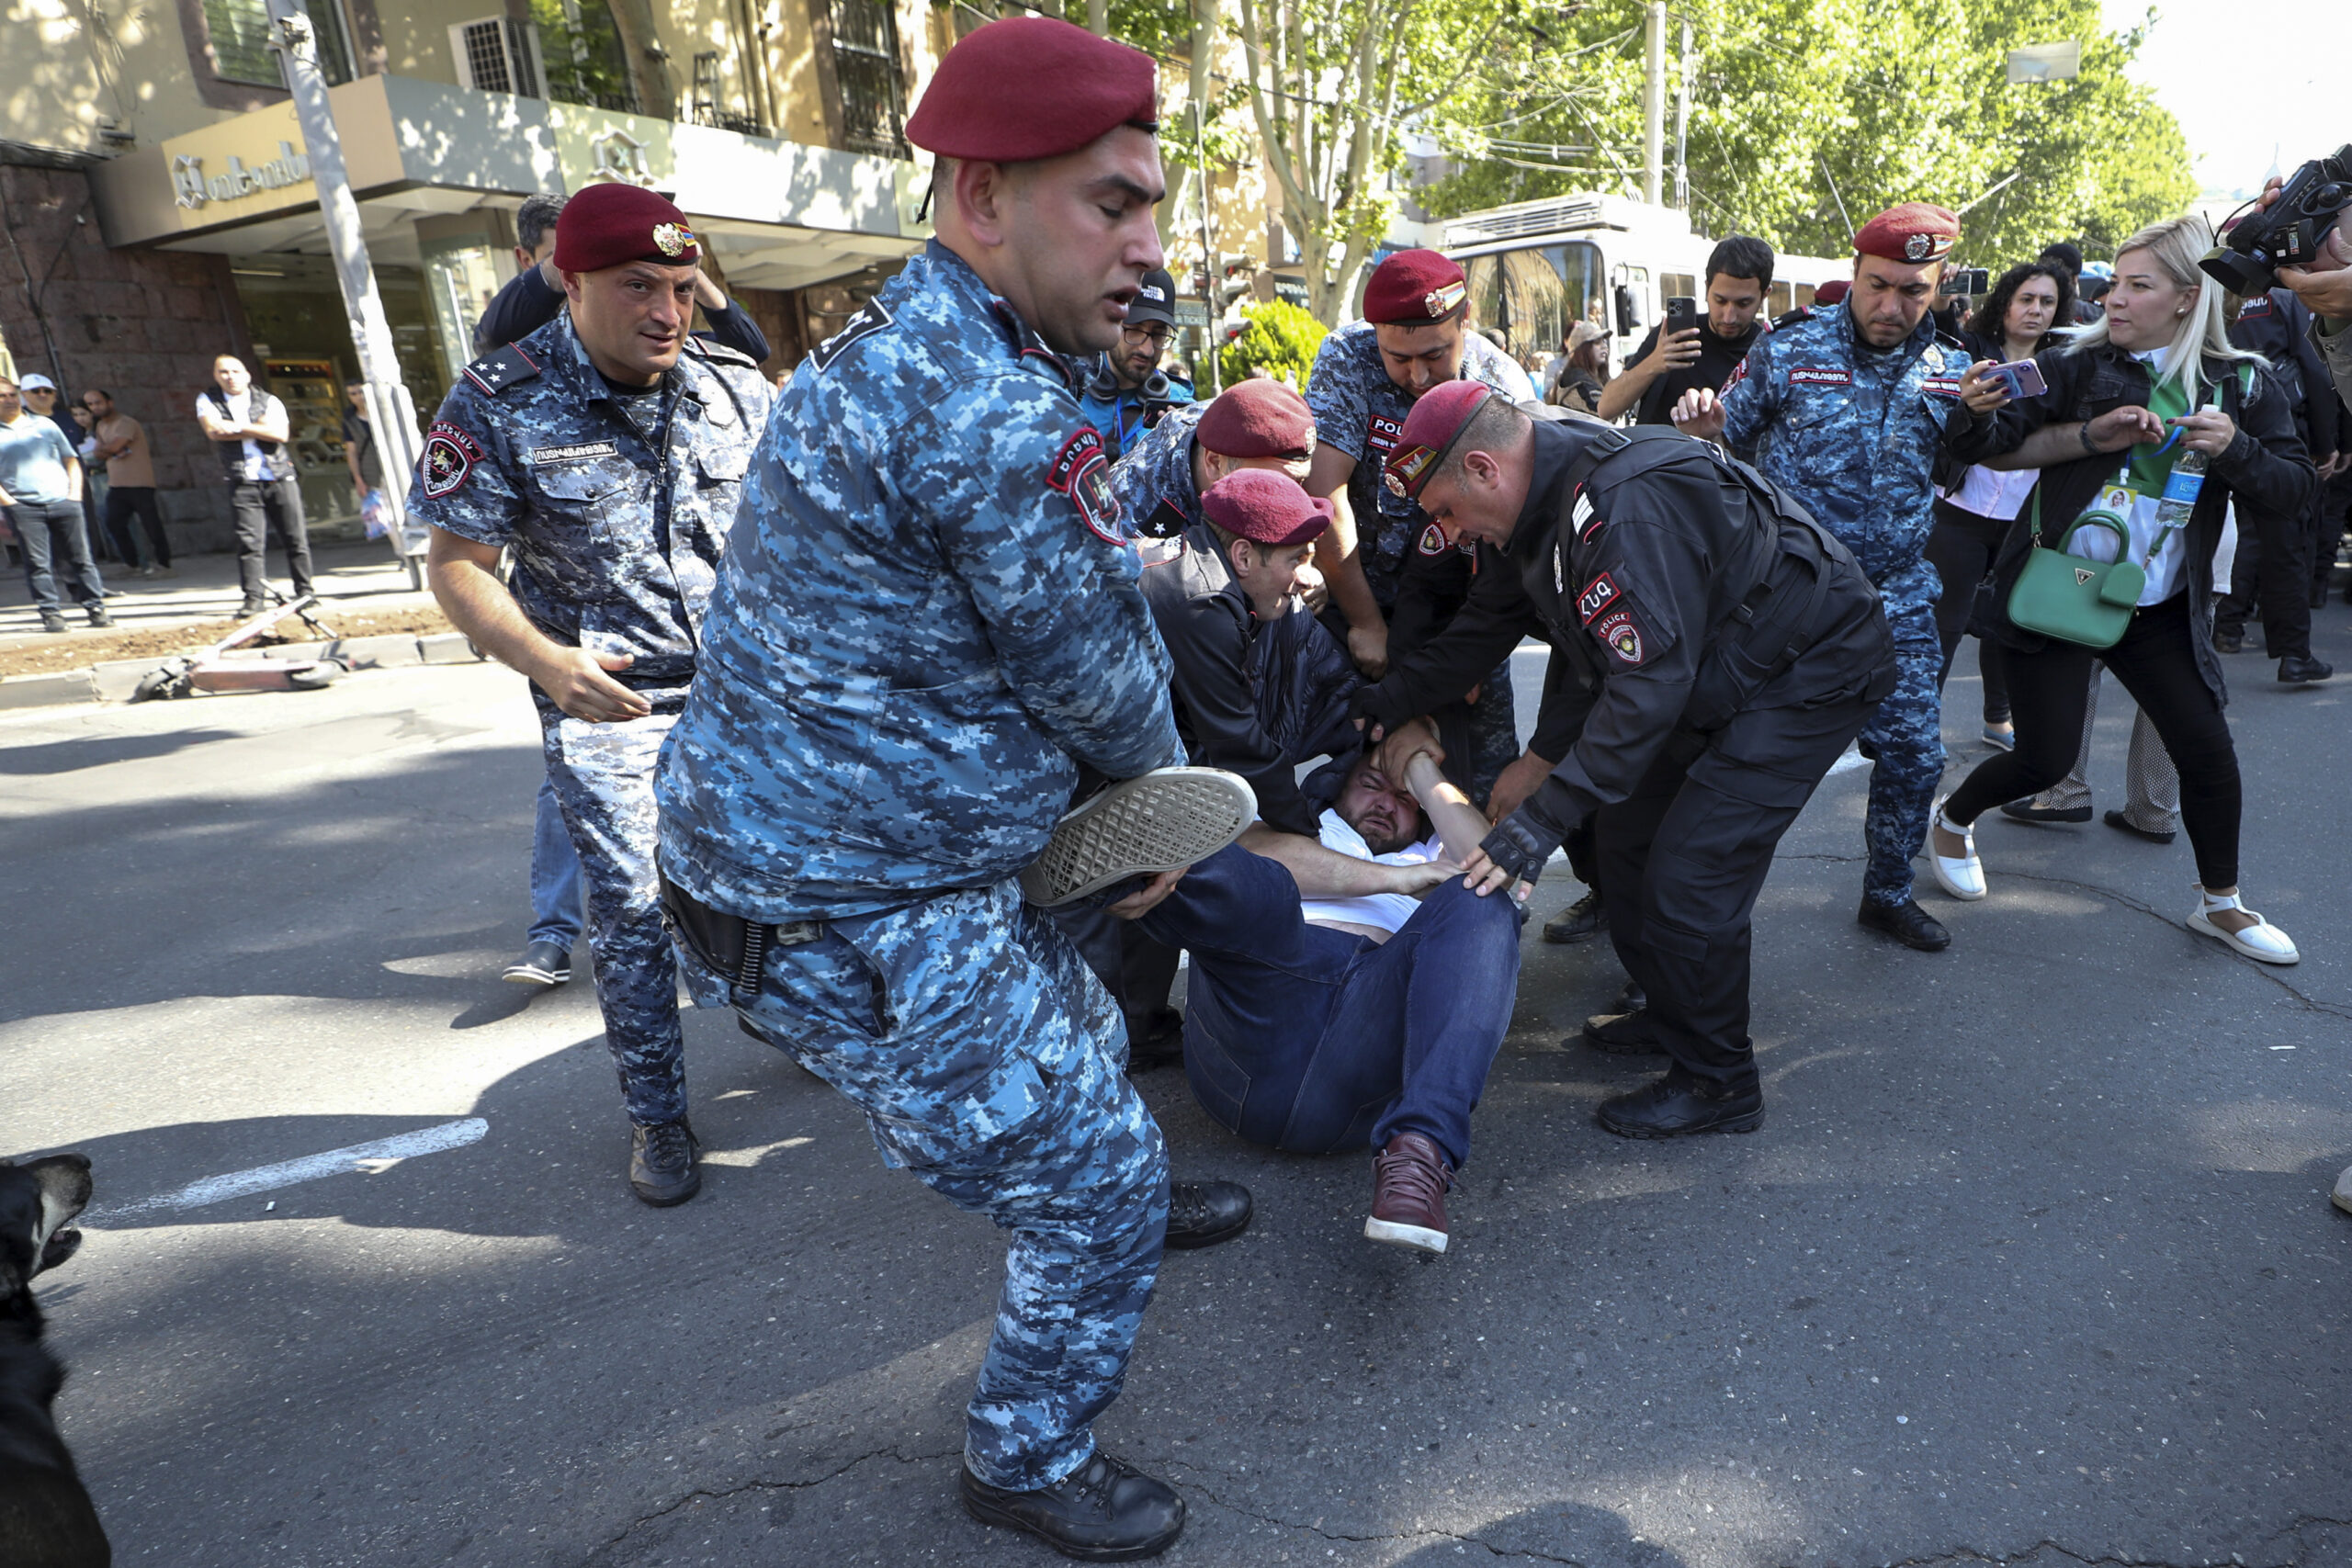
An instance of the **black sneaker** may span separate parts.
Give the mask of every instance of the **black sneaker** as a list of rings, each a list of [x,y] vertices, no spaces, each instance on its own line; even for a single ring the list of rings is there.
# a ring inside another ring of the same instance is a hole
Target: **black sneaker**
[[[2177,830],[2159,830],[2146,829],[2131,820],[2123,810],[2109,809],[2104,814],[2103,820],[2109,827],[2155,844],[2169,845],[2177,840]]]
[[[1166,1247],[1173,1250],[1200,1249],[1232,1239],[1247,1229],[1254,1211],[1249,1190],[1238,1183],[1224,1181],[1195,1182],[1171,1180]]]
[[[260,601],[246,601],[234,613],[234,618],[240,620],[249,619],[266,614],[271,606]]]
[[[674,1121],[634,1127],[628,1180],[636,1195],[650,1206],[665,1207],[682,1203],[695,1196],[700,1188],[696,1158],[698,1145],[685,1117]]]
[[[1161,769],[1107,787],[1069,812],[1059,822],[1040,858],[1019,875],[1023,893],[1030,903],[1046,908],[1067,904],[1134,878],[1189,866],[1234,842],[1257,817],[1254,792],[1238,775],[1214,768],[1177,767]]]
[[[1589,942],[1604,933],[1607,929],[1607,919],[1600,894],[1595,888],[1569,906],[1543,927],[1543,941],[1557,944],[1578,944]]]
[[[570,951],[559,943],[542,941],[529,943],[521,958],[504,969],[501,978],[508,982],[542,987],[552,987],[567,983],[571,977]]]
[[[2233,632],[2217,627],[2213,633],[2212,643],[2216,652],[2226,655],[2233,655],[2242,652],[2245,647],[2245,638],[2242,631]]]
[[[1620,1013],[1592,1015],[1587,1019],[1581,1035],[1583,1042],[1594,1049],[1611,1055],[1649,1055],[1665,1053],[1666,1047],[1644,1009]]]
[[[1180,1537],[1185,1519],[1185,1503],[1173,1488],[1098,1449],[1086,1462],[1056,1484],[1030,1491],[1010,1491],[983,1483],[966,1466],[961,1472],[960,1493],[967,1510],[978,1521],[1032,1534],[1065,1556],[1089,1562],[1125,1562],[1157,1556]]]
[[[111,627],[116,624],[111,615],[102,603],[85,606],[89,625],[94,627]]]
[[[1912,898],[1898,906],[1887,906],[1864,896],[1857,918],[1859,924],[1888,936],[1920,953],[1943,951],[1951,944],[1949,931]]]
[[[2081,823],[2089,821],[2094,814],[2088,803],[2079,807],[2047,807],[2033,806],[2031,797],[2022,800],[2006,803],[2000,808],[2003,815],[2014,820],[2036,824]]]
[[[1602,1101],[1596,1111],[1596,1120],[1604,1130],[1627,1138],[1657,1139],[1710,1132],[1742,1134],[1757,1131],[1763,1122],[1763,1107],[1759,1085],[1736,1089],[1713,1086],[1678,1068],[1639,1089]]]
[[[68,624],[62,615],[54,611],[45,610],[40,613],[41,631],[50,634],[65,634],[69,629]]]

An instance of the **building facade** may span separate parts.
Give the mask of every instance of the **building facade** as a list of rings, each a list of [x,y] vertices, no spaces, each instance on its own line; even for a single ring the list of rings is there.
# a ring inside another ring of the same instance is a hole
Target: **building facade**
[[[922,243],[917,212],[925,177],[902,141],[905,107],[953,35],[951,12],[909,0],[305,0],[404,383],[424,419],[471,354],[472,329],[489,298],[515,273],[514,214],[526,197],[619,179],[668,192],[695,221],[711,272],[763,327],[777,370],[795,363]],[[225,494],[191,412],[219,353],[239,354],[290,408],[306,503],[319,524],[356,523],[357,502],[340,447],[340,383],[357,369],[300,130],[284,87],[263,0],[0,0],[8,37],[34,44],[0,52],[0,218],[22,287],[0,289],[0,337],[18,373],[44,370],[73,396],[101,387],[150,428],[166,518],[183,544],[204,548],[226,537]]]

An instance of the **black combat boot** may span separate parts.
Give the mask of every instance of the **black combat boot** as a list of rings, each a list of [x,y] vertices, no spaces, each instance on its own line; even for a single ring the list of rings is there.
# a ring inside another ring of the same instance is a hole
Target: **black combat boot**
[[[1899,906],[1883,905],[1864,895],[1858,914],[1858,923],[1890,937],[1918,952],[1939,952],[1949,948],[1951,940],[1948,930],[1929,914],[1913,898]]]
[[[1749,1133],[1760,1126],[1764,1116],[1759,1085],[1736,1089],[1714,1085],[1678,1068],[1642,1089],[1600,1102],[1595,1118],[1604,1130],[1627,1138],[1657,1139],[1706,1132]]]
[[[1582,1042],[1595,1049],[1611,1055],[1645,1055],[1664,1053],[1665,1046],[1645,1008],[1628,1011],[1589,1016],[1581,1032]]]
[[[1545,924],[1543,929],[1543,939],[1547,942],[1558,944],[1581,944],[1603,934],[1607,929],[1607,917],[1600,893],[1596,889],[1589,892]]]
[[[1090,1562],[1122,1562],[1157,1556],[1180,1537],[1185,1519],[1185,1503],[1173,1488],[1099,1450],[1068,1477],[1051,1485],[1029,1491],[1006,1490],[983,1482],[967,1467],[961,1472],[960,1491],[967,1511],[984,1524],[1005,1527],[1032,1534],[1065,1556]]]
[[[1165,1246],[1173,1250],[1197,1249],[1219,1244],[1242,1234],[1251,1220],[1254,1206],[1248,1190],[1238,1183],[1225,1181],[1196,1182],[1173,1180],[1170,1185],[1170,1210]]]
[[[695,1195],[700,1187],[696,1159],[698,1145],[686,1117],[633,1128],[629,1181],[636,1195],[650,1206],[663,1207],[683,1203]]]

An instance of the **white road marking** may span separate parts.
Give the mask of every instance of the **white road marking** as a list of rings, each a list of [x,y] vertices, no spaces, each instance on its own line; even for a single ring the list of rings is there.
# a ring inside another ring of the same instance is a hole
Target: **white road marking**
[[[192,1209],[331,1176],[364,1170],[375,1174],[405,1158],[464,1146],[480,1141],[487,1133],[487,1120],[469,1118],[293,1160],[204,1179],[175,1190],[128,1204],[94,1209],[86,1218],[90,1224],[165,1210]]]
[[[1858,768],[1871,766],[1871,760],[1863,757],[1856,748],[1849,747],[1830,767],[1825,776],[1833,776]]]

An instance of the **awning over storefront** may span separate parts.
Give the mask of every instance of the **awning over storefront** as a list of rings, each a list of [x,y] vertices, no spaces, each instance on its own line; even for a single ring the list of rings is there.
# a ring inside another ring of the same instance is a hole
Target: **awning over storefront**
[[[386,262],[414,263],[413,219],[516,205],[526,194],[568,192],[597,179],[621,179],[670,192],[705,234],[731,286],[787,290],[844,276],[919,248],[923,231],[911,220],[920,174],[910,163],[611,111],[379,74],[333,88],[331,96],[371,251]],[[324,230],[290,104],[248,113],[96,165],[89,174],[107,243],[243,254],[277,251],[324,254]]]

